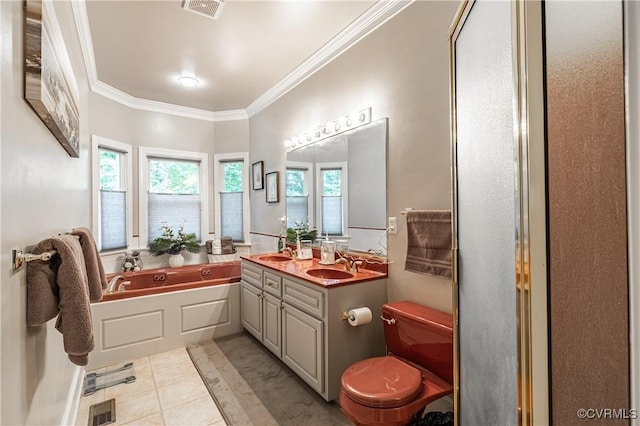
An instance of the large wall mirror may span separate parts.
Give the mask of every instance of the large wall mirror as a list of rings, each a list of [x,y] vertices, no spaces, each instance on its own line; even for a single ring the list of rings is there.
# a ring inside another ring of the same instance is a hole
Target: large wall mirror
[[[317,230],[318,238],[327,236],[334,240],[346,240],[350,251],[369,251],[386,256],[387,180],[387,119],[385,118],[351,131],[287,152],[285,177],[287,228],[295,228],[298,223],[308,223],[310,228]]]

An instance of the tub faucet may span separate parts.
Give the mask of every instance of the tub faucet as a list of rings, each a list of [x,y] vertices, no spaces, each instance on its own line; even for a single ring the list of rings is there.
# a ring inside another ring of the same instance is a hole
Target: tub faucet
[[[121,279],[125,280],[125,277],[121,275],[115,275],[109,282],[106,291],[107,294],[116,292],[116,286],[119,280]]]

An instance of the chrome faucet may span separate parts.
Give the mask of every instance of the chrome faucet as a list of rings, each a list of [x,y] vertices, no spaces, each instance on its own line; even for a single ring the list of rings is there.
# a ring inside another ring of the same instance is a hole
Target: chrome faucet
[[[340,258],[336,260],[336,263],[344,264],[345,270],[353,273],[357,273],[358,271],[358,266],[362,266],[364,263],[364,261],[360,259],[351,259],[344,257],[340,257]]]
[[[121,275],[115,275],[109,282],[106,291],[107,294],[116,292],[116,286],[119,280],[121,279],[125,280],[125,277]],[[118,291],[123,291],[125,290],[120,290],[118,287]]]

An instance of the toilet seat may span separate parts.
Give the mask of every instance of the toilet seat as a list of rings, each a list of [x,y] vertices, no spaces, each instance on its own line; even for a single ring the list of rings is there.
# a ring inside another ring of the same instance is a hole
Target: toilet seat
[[[404,362],[393,356],[386,356],[367,359],[357,362],[346,369],[342,376],[342,387],[346,396],[358,403],[368,407],[379,408],[392,408],[399,407],[408,403],[415,399],[422,389],[422,374],[418,369]]]

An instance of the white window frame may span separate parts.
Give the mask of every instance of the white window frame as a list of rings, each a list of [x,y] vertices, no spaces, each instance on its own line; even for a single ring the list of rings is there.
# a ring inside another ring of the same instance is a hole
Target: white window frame
[[[213,168],[214,174],[214,203],[215,215],[214,220],[215,222],[214,231],[216,238],[221,238],[221,222],[220,193],[223,188],[223,167],[221,167],[222,162],[237,161],[243,161],[243,237],[245,245],[250,243],[250,210],[249,187],[249,173],[250,165],[248,152],[238,152],[236,153],[214,154],[214,164]]]
[[[138,147],[138,153],[139,187],[138,191],[139,201],[139,245],[142,247],[148,247],[148,202],[149,180],[149,161],[150,157],[171,160],[179,160],[196,161],[200,162],[201,225],[200,234],[202,244],[206,240],[209,233],[209,202],[208,153],[186,151],[147,147]]]
[[[316,183],[316,194],[318,194],[318,202],[316,205],[316,218],[319,235],[324,235],[324,231],[322,228],[322,205],[321,201],[323,193],[322,170],[325,169],[341,169],[342,173],[342,183],[341,187],[342,195],[342,236],[348,236],[348,178],[347,174],[348,166],[348,162],[327,162],[323,163],[316,163],[316,169],[315,173]]]
[[[305,188],[308,198],[309,229],[315,228],[316,219],[315,221],[316,214],[315,207],[315,196],[314,173],[314,164],[309,162],[287,161],[285,168],[285,180],[284,178],[285,186],[285,200],[286,198],[286,173],[287,169],[305,170]],[[286,207],[285,212],[286,214]]]
[[[133,216],[132,212],[133,198],[133,175],[132,146],[128,144],[117,141],[96,135],[92,135],[92,226],[94,237],[99,247],[101,247],[100,222],[100,148],[108,149],[125,154],[122,158],[124,163],[121,168],[122,176],[122,184],[126,193],[125,201],[126,205],[126,241],[128,248],[134,245],[133,235]],[[114,252],[125,251],[124,247],[123,249],[111,250],[106,252]]]

